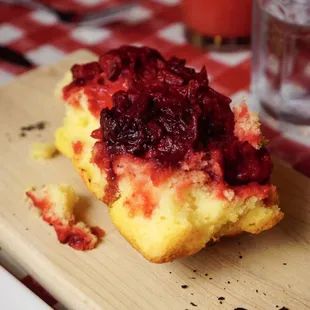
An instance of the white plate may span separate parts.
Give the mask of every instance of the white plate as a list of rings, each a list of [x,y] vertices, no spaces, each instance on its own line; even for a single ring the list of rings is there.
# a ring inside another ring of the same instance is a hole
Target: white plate
[[[45,303],[25,286],[1,266],[0,267],[0,309],[17,310],[50,310],[53,309]]]

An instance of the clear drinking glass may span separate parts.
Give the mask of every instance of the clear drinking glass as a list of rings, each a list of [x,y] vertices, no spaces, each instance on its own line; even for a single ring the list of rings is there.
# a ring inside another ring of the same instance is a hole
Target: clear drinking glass
[[[253,61],[252,66],[252,88],[253,98],[260,108],[263,121],[269,120],[282,122],[287,124],[290,131],[302,127],[310,129],[310,0],[254,0],[253,11],[252,34]]]

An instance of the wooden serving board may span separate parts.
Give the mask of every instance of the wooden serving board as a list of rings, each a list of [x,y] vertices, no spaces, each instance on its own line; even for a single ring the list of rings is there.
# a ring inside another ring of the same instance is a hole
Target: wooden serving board
[[[0,89],[0,142],[1,146],[0,225],[0,245],[18,260],[23,267],[68,308],[76,310],[93,309],[231,309],[239,307],[250,309],[276,309],[284,306],[290,309],[310,309],[310,180],[276,161],[273,180],[280,190],[281,207],[285,214],[284,220],[273,229],[255,236],[245,234],[237,237],[223,240],[193,256],[170,263],[159,265],[149,263],[125,241],[111,223],[105,206],[90,194],[73,168],[69,160],[63,156],[59,156],[45,163],[32,160],[29,155],[31,144],[38,141],[53,141],[53,132],[61,124],[64,111],[64,104],[54,98],[53,92],[56,83],[73,63],[90,61],[96,56],[86,51],[79,51],[48,68],[40,68],[22,76]],[[79,217],[91,225],[98,225],[106,231],[107,235],[96,249],[88,252],[79,252],[57,242],[54,230],[39,218],[24,202],[24,191],[27,186],[45,184],[55,182],[70,183],[83,198],[78,207]],[[45,130],[28,132],[26,137],[20,137],[20,127],[46,120],[49,125]],[[222,296],[226,300],[217,300]]]

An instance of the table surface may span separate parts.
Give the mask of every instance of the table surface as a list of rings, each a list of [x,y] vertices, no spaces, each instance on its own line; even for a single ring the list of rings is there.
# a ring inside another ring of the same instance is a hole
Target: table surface
[[[188,44],[184,38],[179,0],[142,0],[138,6],[120,23],[116,23],[103,27],[83,27],[59,22],[55,16],[45,11],[0,4],[0,45],[7,46],[24,54],[38,66],[55,63],[69,53],[81,48],[86,48],[98,54],[123,44],[146,45],[159,49],[165,57],[176,56],[187,59],[188,65],[198,69],[205,65],[208,72],[211,86],[217,90],[232,98],[233,102],[239,102],[243,96],[249,96],[251,53],[248,49],[231,52],[202,51]],[[306,175],[310,176],[310,139],[308,133],[302,135],[298,142],[291,139],[289,132],[282,132],[278,131],[275,124],[274,128],[264,126],[264,132],[271,140],[269,148],[272,153],[294,168]],[[47,303],[55,309],[65,309],[33,279],[6,253],[0,250],[0,263]],[[59,8],[72,9],[82,11],[91,11],[125,2],[121,0],[73,0],[65,1],[57,0],[52,3]],[[6,83],[27,70],[0,60],[0,84]]]

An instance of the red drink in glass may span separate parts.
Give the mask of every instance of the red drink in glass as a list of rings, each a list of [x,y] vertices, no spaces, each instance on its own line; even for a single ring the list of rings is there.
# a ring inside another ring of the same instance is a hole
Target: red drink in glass
[[[251,23],[252,0],[181,0],[183,17],[186,27],[187,38],[194,44],[201,46],[213,45],[217,46],[230,45],[246,45],[250,42]]]

